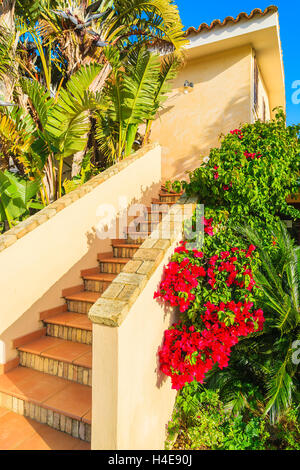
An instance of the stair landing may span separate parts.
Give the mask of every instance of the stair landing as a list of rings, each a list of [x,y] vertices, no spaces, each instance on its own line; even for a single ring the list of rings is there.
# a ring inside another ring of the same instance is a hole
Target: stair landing
[[[0,450],[90,450],[90,444],[72,437],[66,434],[56,430],[46,425],[17,414],[4,408],[0,408],[0,427],[1,431],[0,436]]]

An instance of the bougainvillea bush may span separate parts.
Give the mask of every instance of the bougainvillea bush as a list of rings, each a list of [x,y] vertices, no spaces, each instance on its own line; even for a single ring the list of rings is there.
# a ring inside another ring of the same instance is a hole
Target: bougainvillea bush
[[[231,350],[238,342],[240,337],[247,336],[251,333],[262,330],[264,321],[263,312],[257,305],[256,299],[260,293],[253,293],[257,289],[252,272],[252,265],[254,261],[255,245],[250,245],[247,250],[233,247],[228,251],[222,251],[210,257],[209,251],[187,250],[185,242],[181,242],[180,246],[176,249],[171,261],[166,267],[164,277],[157,292],[153,295],[174,306],[178,306],[182,315],[182,320],[165,332],[164,344],[159,353],[161,370],[172,378],[172,386],[178,390],[194,380],[203,383],[206,374],[216,363],[220,369],[228,366]]]
[[[299,193],[299,171],[300,167],[298,131],[300,126],[286,126],[285,116],[282,110],[278,110],[274,120],[266,123],[258,121],[253,124],[246,124],[240,129],[235,129],[223,138],[220,148],[215,148],[211,150],[208,163],[203,164],[189,175],[190,179],[189,183],[183,182],[186,192],[190,194],[197,194],[201,202],[208,208],[228,212],[228,225],[235,226],[242,223],[256,229],[266,241],[266,247],[270,246],[270,237],[272,232],[273,224],[281,218],[299,218],[299,212],[286,202],[288,196]]]
[[[257,122],[232,131],[222,139],[220,148],[211,150],[209,159],[191,174],[189,183],[183,183],[185,191],[190,194],[199,196],[199,202],[205,204],[204,221],[204,243],[199,233],[197,249],[189,250],[183,240],[175,250],[170,262],[165,268],[164,276],[154,297],[160,301],[179,308],[180,320],[165,332],[163,344],[159,352],[161,370],[171,378],[173,388],[180,390],[187,384],[195,381],[203,383],[212,370],[222,370],[230,365],[231,353],[239,342],[263,331],[265,320],[262,304],[263,291],[255,280],[255,273],[259,268],[261,261],[255,245],[248,240],[243,233],[244,226],[254,229],[262,241],[262,246],[271,257],[276,255],[277,243],[273,228],[278,225],[280,218],[298,218],[300,213],[286,202],[288,196],[297,192],[299,173],[299,147],[297,127],[286,127],[284,113],[279,110],[274,121],[267,123]]]

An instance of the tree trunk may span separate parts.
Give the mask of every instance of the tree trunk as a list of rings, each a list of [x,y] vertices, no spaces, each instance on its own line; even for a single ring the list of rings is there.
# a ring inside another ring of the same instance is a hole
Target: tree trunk
[[[15,5],[16,1],[14,0],[0,0],[0,27],[7,31],[9,33],[14,33],[15,29],[14,18],[15,9]],[[0,95],[5,101],[9,101],[11,98],[12,89],[11,91],[11,82],[9,77],[6,79],[0,81]]]
[[[14,31],[14,21],[15,5],[16,1],[14,0],[0,0],[0,24],[1,26],[6,28],[11,31]]]
[[[101,91],[105,85],[106,81],[108,78],[110,74],[112,69],[110,64],[108,63],[106,64],[105,64],[99,75],[98,75],[88,89],[92,92]],[[72,178],[80,174],[82,163],[83,160],[86,152],[86,150],[74,154],[73,158],[72,171]],[[86,138],[89,136],[87,135],[84,137]]]

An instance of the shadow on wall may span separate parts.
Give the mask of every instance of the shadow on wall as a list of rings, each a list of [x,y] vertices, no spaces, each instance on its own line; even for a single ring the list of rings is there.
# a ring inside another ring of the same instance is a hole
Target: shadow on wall
[[[240,110],[248,103],[248,87],[245,87],[239,90],[239,97],[232,99],[224,111],[220,112],[216,117],[215,121],[208,125],[204,115],[202,119],[204,124],[195,129],[194,139],[195,143],[187,145],[190,147],[186,154],[178,157],[174,159],[166,147],[162,146],[162,166],[163,180],[169,179],[188,179],[188,173],[199,167],[204,157],[209,155],[211,149],[215,147],[219,147],[222,134],[226,134],[231,130],[240,126],[245,123],[238,121],[235,116],[240,114]],[[197,146],[197,141],[200,143]]]
[[[250,59],[251,48],[247,46],[243,48],[209,56],[189,62],[174,81],[173,90],[166,104],[166,108],[160,112],[153,126],[151,138],[159,141],[163,149],[162,164],[163,180],[170,179],[186,179],[186,173],[196,168],[200,163],[203,157],[209,154],[210,149],[219,145],[219,137],[221,133],[226,133],[235,128],[242,122],[250,122]],[[185,79],[194,83],[193,91],[187,94],[183,94],[183,86]]]
[[[170,327],[175,323],[176,323],[180,320],[180,316],[179,309],[176,307],[174,312],[174,308],[167,305],[162,300],[156,299],[156,302],[160,302],[158,303],[163,306],[164,316],[165,319],[169,319],[169,323],[168,328]],[[163,334],[159,347],[158,347],[156,359],[157,359],[156,368],[157,380],[156,385],[158,389],[162,388],[163,385],[169,380],[168,376],[163,373],[160,369],[160,365],[159,354],[158,354],[162,347],[164,342],[164,336]],[[157,287],[157,290],[159,287],[160,282]]]
[[[5,343],[6,351],[6,362],[16,357],[16,351],[12,349],[11,341],[19,337],[28,334],[41,328],[42,324],[39,319],[41,312],[64,305],[65,302],[62,296],[62,290],[68,288],[76,286],[83,286],[83,281],[80,275],[81,270],[98,267],[97,258],[98,253],[107,253],[112,251],[111,242],[111,238],[99,239],[96,232],[96,227],[92,227],[86,234],[86,244],[87,250],[85,255],[53,285],[49,287],[49,290],[28,309],[15,323],[11,324],[9,328],[2,332],[0,338]],[[153,197],[157,197],[160,188],[160,184],[155,183],[150,186],[142,188],[142,196],[140,200],[132,199],[129,203],[130,205],[137,204],[142,204],[149,205]],[[49,247],[45,246],[45,250],[48,249],[52,250],[55,257],[55,240],[53,240],[53,246]],[[16,295],[21,295],[22,289],[22,285],[18,285],[16,291]],[[108,231],[114,225],[113,222],[106,227]],[[40,266],[41,271],[47,270],[47,266]],[[28,276],[30,276],[30,266],[28,266]],[[119,212],[118,218],[122,216],[122,212]],[[116,227],[118,231],[118,221]],[[18,261],[22,264],[22,259]],[[113,238],[119,238],[114,236]]]

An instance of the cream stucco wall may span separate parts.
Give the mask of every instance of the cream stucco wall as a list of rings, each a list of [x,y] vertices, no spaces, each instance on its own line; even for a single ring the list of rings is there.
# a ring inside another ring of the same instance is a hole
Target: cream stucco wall
[[[0,253],[0,343],[1,351],[0,364],[11,360],[17,353],[11,346],[12,339],[28,334],[40,328],[39,312],[64,304],[64,300],[61,296],[62,289],[82,284],[79,270],[97,266],[97,253],[111,251],[110,239],[100,240],[96,235],[96,227],[101,218],[97,211],[100,204],[108,204],[116,209],[108,214],[108,226],[113,223],[119,208],[119,199],[126,196],[128,205],[136,201],[148,203],[155,194],[156,197],[161,181],[161,150],[159,146],[153,146],[150,150],[142,152],[140,157],[102,183],[97,183],[91,191],[21,238]]]
[[[170,379],[160,371],[158,351],[162,344],[165,330],[179,318],[178,310],[154,299],[154,292],[158,289],[166,266],[184,234],[184,221],[190,220],[196,208],[197,198],[189,198],[184,195],[170,210],[156,229],[144,242],[121,274],[119,274],[105,293],[93,306],[89,312],[89,317],[93,322],[93,351],[92,450],[155,450],[164,449],[167,424],[172,414],[176,393],[171,387]]]
[[[271,119],[271,112],[268,93],[263,77],[259,68],[258,91],[258,105],[256,111],[254,108],[254,100],[252,100],[252,122],[258,119],[263,120],[264,118],[264,102],[265,104],[265,120],[268,121]],[[254,95],[254,69],[253,71],[253,79],[252,83],[253,93]],[[253,60],[253,66],[254,64],[254,58]]]
[[[187,62],[174,82],[173,89],[159,116],[153,125],[151,139],[159,142],[163,148],[162,167],[163,179],[171,179],[184,177],[186,171],[191,171],[199,165],[202,157],[208,155],[210,148],[218,146],[220,133],[225,133],[245,122],[250,122],[251,116],[252,46],[248,45]],[[184,95],[183,86],[185,79],[195,84],[192,92]]]
[[[170,309],[169,314],[158,302],[153,299],[153,293],[157,290],[165,264],[169,261],[174,245],[132,308],[123,324],[118,328],[95,324],[93,326],[93,410],[92,449],[97,450],[132,450],[163,449],[166,438],[166,426],[172,414],[176,393],[171,388],[171,381],[159,371],[158,348],[162,345],[164,331],[175,322],[175,312]]]

